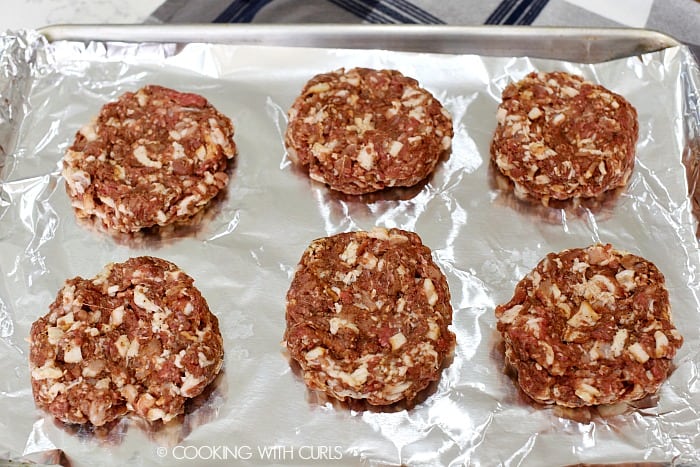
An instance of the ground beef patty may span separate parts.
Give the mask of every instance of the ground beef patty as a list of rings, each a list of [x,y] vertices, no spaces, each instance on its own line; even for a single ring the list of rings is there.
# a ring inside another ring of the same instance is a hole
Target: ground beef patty
[[[577,407],[636,400],[656,392],[666,378],[676,351],[682,345],[682,338],[671,322],[669,298],[662,273],[650,262],[636,255],[615,250],[611,245],[596,244],[586,248],[576,248],[548,254],[517,286],[512,300],[496,307],[497,327],[505,339],[506,361],[518,372],[518,382],[523,391],[538,402]]]
[[[184,93],[151,84],[135,92],[126,92],[117,101],[106,104],[95,119],[79,130],[72,146],[67,150],[63,162],[63,175],[66,181],[66,188],[78,218],[95,218],[108,229],[123,232],[133,232],[146,228],[184,222],[205,207],[228,183],[227,160],[234,157],[236,149],[232,138],[234,131],[231,121],[212,107],[204,97],[194,94]]]
[[[453,349],[456,337],[448,328],[452,319],[449,290],[445,277],[432,260],[430,251],[415,233],[394,229],[375,229],[369,232],[352,232],[314,240],[304,253],[287,295],[286,328],[285,338],[290,354],[302,367],[306,384],[340,400],[350,399],[365,399],[372,405],[388,405],[403,399],[410,400],[431,382],[438,379],[444,359]]]
[[[563,72],[533,73],[516,83],[510,83],[503,92],[502,101],[497,112],[497,126],[491,145],[491,157],[498,169],[514,182],[516,194],[522,198],[532,197],[547,205],[550,198],[560,200],[575,198],[596,197],[608,190],[625,186],[633,169],[638,131],[637,113],[634,107],[622,97],[601,86],[585,81],[580,77]]]
[[[312,179],[328,184],[332,189],[349,194],[361,194],[377,191],[387,187],[415,185],[430,174],[443,154],[450,149],[453,133],[451,117],[436,98],[420,87],[417,81],[394,70],[376,70],[364,68],[354,68],[347,71],[343,69],[315,76],[307,83],[289,111],[289,119],[285,140],[289,157],[307,171]]]
[[[101,426],[131,411],[148,421],[169,420],[183,412],[185,400],[199,395],[218,373],[222,366],[223,348],[217,318],[211,313],[205,300],[193,284],[193,279],[168,261],[151,257],[137,257],[120,264],[109,264],[96,278],[88,280],[79,277],[68,280],[50,307],[50,312],[32,324],[30,336],[30,363],[32,388],[36,404],[64,422]]]

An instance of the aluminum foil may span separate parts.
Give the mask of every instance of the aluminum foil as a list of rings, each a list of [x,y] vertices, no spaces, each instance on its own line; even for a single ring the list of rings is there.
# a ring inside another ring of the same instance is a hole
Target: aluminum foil
[[[683,47],[592,65],[526,58],[423,54],[374,51],[197,44],[45,42],[36,32],[3,35],[0,41],[0,259],[0,457],[54,463],[67,459],[71,465],[309,465],[564,465],[582,463],[655,462],[678,465],[700,464],[700,373],[699,254],[692,198],[695,158],[700,125],[698,68]],[[195,400],[184,416],[167,425],[148,426],[130,417],[101,431],[65,426],[35,408],[31,393],[26,339],[31,323],[45,313],[65,279],[79,275],[92,278],[106,263],[146,253],[173,261],[192,276],[220,321],[226,349],[224,370],[207,393]],[[282,347],[286,291],[302,252],[313,238],[377,225],[416,231],[431,249],[451,288],[457,346],[439,381],[415,405],[383,408],[337,403],[308,390]],[[675,369],[657,395],[629,406],[593,411],[564,411],[531,403],[504,370],[503,349],[495,326],[494,307],[510,298],[516,282],[549,252],[593,243],[605,241],[655,262],[666,276],[675,323],[686,340],[675,359]],[[75,221],[60,175],[60,159],[77,131],[104,103],[150,82],[201,94],[234,121],[239,152],[226,193],[196,229],[176,230],[160,237],[114,237]],[[395,68],[416,79],[442,101],[454,118],[453,151],[427,182],[415,188],[355,198],[334,194],[293,168],[286,156],[282,140],[286,111],[306,81],[316,73],[352,66]],[[489,164],[489,146],[502,89],[532,70],[564,70],[582,75],[625,96],[638,109],[640,126],[637,163],[627,189],[598,205],[548,209],[519,202],[505,189]]]

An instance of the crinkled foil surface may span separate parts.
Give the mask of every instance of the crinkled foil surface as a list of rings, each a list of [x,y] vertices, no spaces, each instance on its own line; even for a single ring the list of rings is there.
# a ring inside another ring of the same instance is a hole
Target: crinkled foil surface
[[[0,458],[22,458],[45,463],[59,463],[58,449],[72,465],[491,465],[526,466],[637,462],[700,465],[700,371],[699,254],[692,202],[693,182],[684,165],[694,168],[700,124],[698,68],[683,47],[592,65],[538,59],[202,44],[47,43],[33,31],[0,37],[0,269]],[[103,431],[61,425],[35,408],[30,387],[27,338],[31,323],[46,312],[66,278],[94,276],[106,263],[146,254],[173,261],[192,276],[220,321],[226,350],[224,371],[207,393],[193,402],[186,415],[167,425],[148,426],[129,417]],[[418,232],[450,281],[457,347],[439,382],[414,406],[378,409],[334,402],[307,390],[297,367],[291,365],[281,343],[285,325],[285,295],[303,250],[313,238],[375,226],[397,227]],[[503,349],[495,326],[494,307],[510,298],[515,285],[548,252],[595,243],[605,241],[655,262],[666,276],[674,321],[686,340],[675,359],[675,369],[657,395],[620,411],[568,413],[528,402],[504,370]],[[107,101],[151,82],[201,94],[234,121],[239,152],[225,196],[196,228],[158,237],[112,237],[75,221],[60,173],[60,160],[77,132]],[[337,196],[291,167],[283,146],[286,112],[305,82],[316,73],[352,66],[395,68],[414,78],[441,100],[454,118],[453,151],[427,183],[416,188],[360,198]],[[532,70],[563,70],[580,74],[625,96],[638,109],[640,126],[637,164],[626,191],[598,206],[550,210],[516,201],[498,182],[489,163],[489,147],[502,88]]]

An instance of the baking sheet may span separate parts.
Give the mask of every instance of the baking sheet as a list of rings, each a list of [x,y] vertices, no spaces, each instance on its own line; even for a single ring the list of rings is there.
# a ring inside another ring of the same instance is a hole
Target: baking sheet
[[[689,149],[700,128],[697,106],[698,71],[687,50],[681,47],[590,65],[530,58],[238,45],[60,41],[49,44],[33,32],[3,38],[0,90],[4,103],[0,136],[0,189],[0,376],[0,456],[56,462],[50,455],[60,448],[73,465],[205,465],[231,463],[245,465],[563,465],[581,463],[656,462],[690,465],[700,463],[700,374],[699,253],[684,162],[694,158]],[[223,374],[177,423],[149,427],[130,418],[99,432],[61,425],[34,407],[29,381],[27,337],[31,323],[45,313],[66,277],[93,277],[106,263],[146,253],[173,261],[192,276],[220,321],[226,353]],[[450,282],[457,345],[454,356],[439,382],[414,407],[370,408],[336,403],[306,389],[297,368],[289,362],[280,342],[284,331],[284,297],[300,255],[313,238],[377,225],[417,231]],[[547,253],[600,241],[639,254],[656,263],[666,276],[675,324],[686,340],[675,359],[676,368],[658,394],[617,415],[571,414],[529,403],[503,371],[503,355],[493,313],[496,304],[509,300],[516,282]],[[76,222],[60,178],[60,159],[79,128],[116,96],[151,82],[202,95],[234,121],[239,152],[227,192],[198,229],[176,231],[162,238],[110,236]],[[351,66],[398,69],[432,91],[453,116],[455,131],[452,153],[425,185],[361,198],[335,195],[294,169],[285,156],[282,139],[286,111],[305,82],[316,73]],[[576,72],[625,96],[639,111],[640,133],[637,164],[626,191],[600,206],[563,210],[529,207],[502,190],[487,160],[502,88],[534,69]]]

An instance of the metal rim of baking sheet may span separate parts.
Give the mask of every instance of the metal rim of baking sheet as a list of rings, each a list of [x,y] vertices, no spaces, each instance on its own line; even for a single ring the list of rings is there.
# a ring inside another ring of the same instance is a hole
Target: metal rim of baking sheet
[[[472,53],[497,56],[525,56],[575,61],[583,63],[596,63],[651,52],[682,45],[679,41],[668,35],[648,29],[508,26],[397,25],[300,24],[288,25],[254,24],[173,24],[169,25],[52,25],[37,30],[50,41],[79,41],[162,42],[188,43],[195,42],[249,45],[366,49],[386,49],[396,51],[436,53]]]

